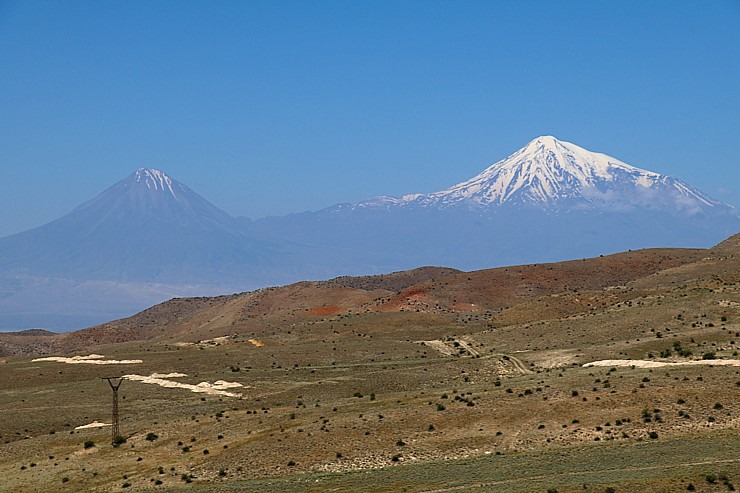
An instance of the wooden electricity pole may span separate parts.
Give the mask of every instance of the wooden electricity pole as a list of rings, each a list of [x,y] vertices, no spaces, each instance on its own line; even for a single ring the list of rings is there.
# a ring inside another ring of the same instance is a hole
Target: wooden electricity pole
[[[112,444],[115,445],[117,437],[120,435],[119,425],[118,402],[118,390],[122,383],[123,379],[122,377],[103,377],[104,380],[107,380],[113,392],[112,411]]]

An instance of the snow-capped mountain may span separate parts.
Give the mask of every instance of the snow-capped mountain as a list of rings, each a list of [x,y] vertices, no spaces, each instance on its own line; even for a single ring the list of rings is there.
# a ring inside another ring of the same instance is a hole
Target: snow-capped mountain
[[[318,248],[331,247],[359,253],[369,263],[370,257],[387,267],[400,269],[426,264],[441,265],[463,269],[477,269],[496,266],[577,258],[630,249],[665,246],[684,247],[708,247],[740,230],[740,216],[734,207],[719,202],[676,178],[638,168],[604,154],[596,153],[550,136],[541,136],[508,157],[490,166],[474,177],[438,192],[409,194],[401,197],[380,196],[352,204],[339,204],[320,211],[255,221],[255,231]]]
[[[165,173],[156,169],[140,168],[123,180],[115,184],[91,200],[77,207],[66,219],[84,223],[91,228],[103,227],[109,224],[118,227],[134,227],[143,224],[159,224],[163,227],[178,227],[199,229],[204,231],[215,230],[237,236],[241,234],[241,228],[237,221],[227,213],[215,206],[183,184],[171,178]]]
[[[638,208],[678,210],[693,213],[723,205],[676,178],[637,168],[604,154],[592,152],[571,143],[560,141],[551,136],[542,136],[533,140],[512,155],[492,165],[476,176],[442,191],[426,194],[411,194],[399,198],[379,197],[358,203],[358,207],[421,205],[425,206],[452,207],[462,205],[477,207],[518,206],[536,207],[545,210],[596,208],[607,210],[622,210]]]
[[[259,287],[269,283],[296,279],[292,277],[281,278],[281,270],[287,264],[288,248],[279,242],[263,240],[250,234],[240,222],[190,189],[159,170],[142,168],[64,216],[43,226],[0,239],[0,326],[60,328],[98,323],[129,314],[175,296],[224,293]]]
[[[284,249],[274,242],[264,241],[249,234],[241,222],[215,206],[186,186],[158,170],[142,168],[61,218],[35,229],[0,239],[0,269],[61,278],[163,283],[247,281],[250,267],[263,266],[277,261]]]

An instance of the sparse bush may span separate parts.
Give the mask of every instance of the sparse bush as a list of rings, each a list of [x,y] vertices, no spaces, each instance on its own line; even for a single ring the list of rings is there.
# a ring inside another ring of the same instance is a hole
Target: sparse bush
[[[95,447],[95,445],[94,441],[88,440],[89,441],[85,441],[83,445],[84,449],[88,449],[94,447]]]
[[[126,443],[127,439],[123,436],[121,435],[117,435],[114,439],[112,444],[113,444],[114,447],[117,447],[125,443]]]
[[[658,433],[654,431],[651,431],[649,434],[649,438],[653,439],[657,439],[658,437]]]
[[[711,351],[703,354],[702,359],[705,360],[712,360],[716,359],[716,353],[712,351]]]
[[[158,439],[159,437],[155,433],[151,432],[150,432],[146,435],[145,439],[148,441],[152,442]]]

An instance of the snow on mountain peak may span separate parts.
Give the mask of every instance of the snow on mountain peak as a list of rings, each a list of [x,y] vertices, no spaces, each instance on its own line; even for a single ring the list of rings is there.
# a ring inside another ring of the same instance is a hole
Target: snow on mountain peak
[[[146,185],[149,189],[165,191],[168,190],[175,198],[176,196],[173,186],[173,181],[167,174],[159,170],[148,168],[140,168],[135,173],[135,181]]]
[[[542,208],[597,207],[614,210],[622,208],[643,207],[697,210],[719,204],[697,190],[675,178],[635,167],[602,153],[591,152],[574,144],[547,135],[536,138],[508,157],[491,165],[475,177],[438,192],[427,194],[411,194],[398,199],[399,205],[434,205],[446,207],[462,204],[489,207],[507,204],[532,206]],[[393,202],[384,197],[384,204]],[[371,205],[373,201],[366,201],[363,205]]]

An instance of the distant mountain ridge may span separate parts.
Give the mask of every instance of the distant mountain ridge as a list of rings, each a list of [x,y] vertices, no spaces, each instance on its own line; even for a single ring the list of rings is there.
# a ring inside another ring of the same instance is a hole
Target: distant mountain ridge
[[[439,192],[392,197],[378,197],[353,204],[339,204],[319,211],[254,220],[233,217],[158,169],[141,168],[63,217],[35,229],[0,239],[0,327],[25,328],[75,328],[118,318],[174,296],[214,295],[307,280],[327,279],[339,276],[380,274],[431,265],[466,270],[598,256],[602,254],[649,247],[708,247],[740,230],[737,208],[718,202],[676,178],[636,168],[618,160],[544,135],[472,178]]]

